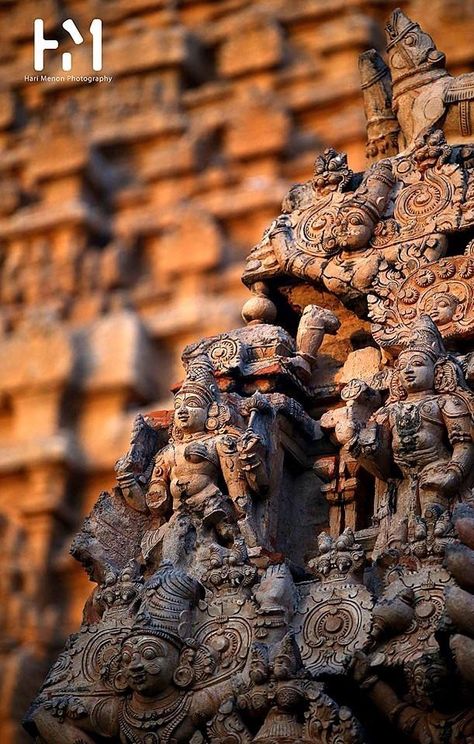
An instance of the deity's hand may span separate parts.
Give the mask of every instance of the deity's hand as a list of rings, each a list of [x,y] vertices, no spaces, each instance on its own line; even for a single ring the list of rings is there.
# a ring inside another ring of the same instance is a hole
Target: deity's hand
[[[450,468],[449,464],[446,466],[441,466],[431,469],[427,469],[420,477],[420,487],[424,490],[434,490],[445,495],[450,496],[454,494],[460,485],[461,477],[460,472],[456,469]]]
[[[272,224],[272,231],[276,231],[289,228],[291,224],[291,220],[288,214],[280,214],[274,221]]]
[[[237,444],[239,460],[244,470],[254,470],[262,464],[262,457],[263,443],[261,437],[251,430],[246,430]]]
[[[134,472],[136,463],[134,457],[129,452],[118,460],[117,461],[114,468],[118,479],[127,475],[132,472]]]
[[[371,674],[370,660],[368,656],[361,651],[357,651],[354,655],[350,666],[350,670],[354,681],[360,684]]]
[[[360,428],[360,426],[353,416],[352,408],[348,407],[340,409],[340,415],[335,423],[334,432],[337,441],[342,445],[347,444],[356,436]],[[324,415],[321,424],[323,426]]]
[[[64,696],[50,700],[49,700],[44,703],[44,708],[50,712],[53,716],[61,721],[67,717],[73,719],[81,718],[87,715],[87,710],[79,699],[69,696]]]
[[[376,425],[372,424],[362,429],[358,437],[358,448],[362,456],[370,456],[376,453],[378,445],[378,434]]]
[[[169,493],[165,483],[157,482],[151,482],[149,491],[146,496],[146,505],[152,514],[161,514],[167,509],[169,498]]]

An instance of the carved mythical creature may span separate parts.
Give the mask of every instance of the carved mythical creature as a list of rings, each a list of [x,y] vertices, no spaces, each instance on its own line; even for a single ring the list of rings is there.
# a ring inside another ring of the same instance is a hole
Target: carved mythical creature
[[[189,555],[201,545],[216,539],[225,543],[231,542],[241,529],[250,545],[255,545],[258,539],[252,514],[251,493],[265,490],[268,483],[262,444],[258,436],[244,426],[243,419],[221,400],[208,360],[202,357],[192,361],[185,380],[175,397],[175,410],[169,443],[156,454],[150,480],[146,485],[127,470],[119,467],[118,480],[125,498],[138,510],[149,512],[150,526],[142,541],[143,554],[146,560],[157,547],[161,558],[174,560],[177,565],[189,563]]]
[[[463,382],[460,368],[446,355],[439,332],[429,316],[423,316],[414,327],[399,356],[393,373],[389,400],[366,421],[356,420],[353,408],[347,408],[347,427],[339,433],[340,440],[346,443],[352,455],[370,472],[386,484],[375,515],[380,523],[378,545],[386,547],[407,542],[409,525],[413,531],[418,518],[426,516],[431,508],[439,506],[443,510],[449,509],[455,499],[469,499],[472,482],[472,467],[474,463],[474,444],[472,434],[472,394]]]
[[[407,147],[427,128],[434,125],[442,127],[448,141],[455,144],[472,141],[472,101],[474,97],[474,74],[470,73],[454,78],[445,70],[445,55],[437,49],[431,37],[421,29],[419,24],[411,20],[398,8],[393,13],[386,27],[388,62],[392,78],[393,100],[393,109],[397,116]]]

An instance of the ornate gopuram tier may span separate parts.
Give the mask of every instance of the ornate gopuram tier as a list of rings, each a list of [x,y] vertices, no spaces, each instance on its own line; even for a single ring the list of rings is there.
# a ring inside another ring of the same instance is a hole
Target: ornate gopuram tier
[[[316,158],[313,179],[290,189],[279,215],[247,258],[243,280],[252,292],[243,309],[244,327],[188,345],[182,356],[185,377],[175,389],[175,410],[141,413],[135,420],[129,451],[116,463],[116,486],[101,495],[71,548],[94,584],[79,631],[70,637],[29,711],[24,725],[38,744],[379,744],[466,744],[474,742],[474,206],[474,76],[450,77],[444,57],[421,27],[397,9],[387,25],[387,65],[373,49],[361,56],[362,89],[367,117],[369,166],[364,173],[352,173],[345,155],[330,148]]]

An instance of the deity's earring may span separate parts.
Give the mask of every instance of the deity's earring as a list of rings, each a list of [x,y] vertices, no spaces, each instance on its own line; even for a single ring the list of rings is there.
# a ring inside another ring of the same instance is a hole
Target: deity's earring
[[[114,689],[118,692],[122,692],[127,689],[128,685],[124,672],[119,671],[113,679],[113,685]]]
[[[208,417],[206,423],[206,429],[209,431],[215,431],[219,426],[219,419],[220,409],[219,405],[214,401],[210,406],[208,410]]]
[[[398,401],[403,400],[407,397],[407,393],[404,389],[401,383],[399,371],[396,364],[392,375],[389,382],[389,387],[390,399]]]
[[[452,361],[446,359],[442,359],[435,362],[434,377],[434,389],[439,392],[452,392],[456,390],[458,383],[456,368]]]
[[[188,649],[187,651],[180,660],[176,669],[173,675],[173,682],[177,688],[184,689],[190,686],[194,680],[194,671],[192,664],[195,658],[195,652],[190,653]]]
[[[462,321],[465,317],[465,308],[464,303],[459,303],[461,304],[458,304],[454,313],[453,314],[452,318],[452,322],[457,322]]]

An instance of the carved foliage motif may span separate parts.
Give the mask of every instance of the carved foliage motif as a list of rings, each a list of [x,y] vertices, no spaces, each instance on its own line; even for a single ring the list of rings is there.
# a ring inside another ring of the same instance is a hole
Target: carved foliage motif
[[[312,583],[300,586],[301,598],[298,609],[298,637],[303,661],[309,670],[316,675],[325,672],[335,673],[344,671],[354,650],[365,647],[368,643],[371,624],[371,611],[373,601],[365,586],[353,584],[341,584],[322,586]]]

